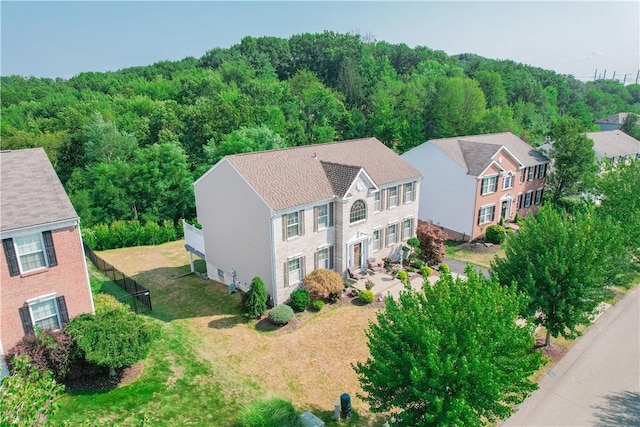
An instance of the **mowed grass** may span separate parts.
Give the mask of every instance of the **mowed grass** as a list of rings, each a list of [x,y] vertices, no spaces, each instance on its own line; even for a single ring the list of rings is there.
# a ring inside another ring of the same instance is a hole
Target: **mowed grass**
[[[366,344],[365,331],[370,321],[375,319],[376,308],[347,305],[325,307],[320,313],[298,313],[299,326],[268,331],[258,328],[258,321],[248,321],[241,315],[241,293],[229,295],[224,285],[189,274],[188,256],[181,241],[153,247],[138,247],[101,252],[100,256],[150,289],[154,311],[146,314],[163,325],[163,338],[155,343],[150,355],[144,362],[144,372],[138,380],[125,386],[105,392],[78,392],[61,398],[62,406],[53,420],[54,424],[78,425],[96,421],[106,425],[178,425],[233,426],[241,408],[256,400],[275,397],[290,401],[299,412],[309,410],[322,418],[328,425],[355,426],[381,425],[385,420],[368,412],[368,406],[355,395],[361,392],[352,364],[366,359],[369,354]],[[332,421],[334,403],[345,392],[351,394],[354,415],[348,423]],[[119,288],[94,271],[91,275],[93,292],[119,293]]]
[[[472,264],[486,268],[491,268],[490,262],[497,256],[504,257],[504,250],[501,248],[495,251],[485,252],[479,252],[467,250],[460,247],[461,243],[457,242],[447,241],[445,250],[446,252],[446,257],[462,262]]]

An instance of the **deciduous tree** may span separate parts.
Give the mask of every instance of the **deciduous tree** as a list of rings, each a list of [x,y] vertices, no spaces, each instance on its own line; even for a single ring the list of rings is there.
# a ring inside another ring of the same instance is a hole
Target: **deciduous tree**
[[[365,394],[362,398],[368,402],[373,412],[392,412],[395,426],[457,425],[479,425],[508,416],[513,410],[513,405],[518,403],[537,386],[528,378],[540,365],[541,355],[533,350],[533,325],[516,323],[523,300],[513,289],[485,280],[475,271],[467,269],[468,279],[453,279],[450,274],[443,274],[433,287],[425,285],[422,292],[408,288],[401,292],[397,302],[390,296],[385,299],[386,309],[377,313],[377,323],[371,323],[366,333],[371,356],[363,363],[359,363],[354,367]]]
[[[552,145],[548,153],[552,161],[552,168],[546,179],[546,184],[551,196],[551,202],[556,206],[562,197],[578,195],[582,192],[589,190],[595,181],[595,175],[598,170],[592,141],[585,134],[579,121],[573,118],[563,117],[553,127],[551,135],[552,139]]]
[[[611,294],[610,286],[628,283],[629,260],[612,223],[608,220],[598,221],[595,215],[579,211],[570,215],[548,206],[543,206],[536,217],[531,216],[527,218],[517,234],[509,235],[505,244],[505,256],[495,258],[491,264],[492,274],[505,286],[515,285],[517,289],[528,296],[528,304],[523,314],[527,316],[535,316],[534,322],[545,327],[547,331],[545,345],[549,345],[551,336],[575,337],[579,325],[588,324],[595,308]]]
[[[419,247],[421,251],[420,258],[428,264],[434,265],[441,263],[445,257],[445,247],[446,235],[441,228],[425,221],[419,221],[417,228],[417,237],[420,241]]]

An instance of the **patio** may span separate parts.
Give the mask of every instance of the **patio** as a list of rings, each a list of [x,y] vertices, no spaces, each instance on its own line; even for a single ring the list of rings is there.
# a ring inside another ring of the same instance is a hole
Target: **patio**
[[[371,290],[376,295],[381,294],[383,297],[390,294],[396,299],[399,295],[400,291],[404,289],[404,284],[398,279],[385,271],[377,272],[373,272],[369,271],[365,277],[357,280],[349,279],[353,287],[359,290],[364,290],[367,280],[370,280],[375,284]],[[423,282],[422,278],[417,272],[410,278],[410,282],[412,289],[417,290],[421,289]],[[427,278],[429,283],[433,284],[438,280],[439,276],[437,274],[433,274]],[[454,278],[458,276],[456,273],[452,273]]]

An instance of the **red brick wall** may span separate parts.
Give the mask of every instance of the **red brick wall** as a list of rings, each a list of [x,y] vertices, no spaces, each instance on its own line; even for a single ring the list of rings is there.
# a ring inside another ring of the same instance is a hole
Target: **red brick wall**
[[[0,249],[0,302],[0,337],[5,352],[12,348],[24,335],[22,324],[19,313],[19,308],[23,306],[27,300],[55,292],[56,297],[64,296],[70,318],[79,314],[93,311],[90,290],[87,281],[86,268],[82,250],[78,227],[73,227],[51,231],[58,265],[56,266],[11,277],[4,252]]]

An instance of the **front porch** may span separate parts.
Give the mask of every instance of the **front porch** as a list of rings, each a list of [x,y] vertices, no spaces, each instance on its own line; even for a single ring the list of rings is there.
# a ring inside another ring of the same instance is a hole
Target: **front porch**
[[[397,299],[401,290],[403,290],[405,286],[395,275],[384,271],[376,272],[371,272],[370,269],[362,279],[349,279],[352,287],[358,290],[366,290],[366,281],[370,280],[375,284],[371,290],[376,295],[380,295],[383,297],[390,295]],[[413,273],[414,275],[410,277],[410,284],[413,290],[420,290],[423,285],[423,277],[418,273]],[[435,273],[428,277],[428,281],[432,286],[440,277]],[[458,275],[452,272],[452,274],[455,279]]]

